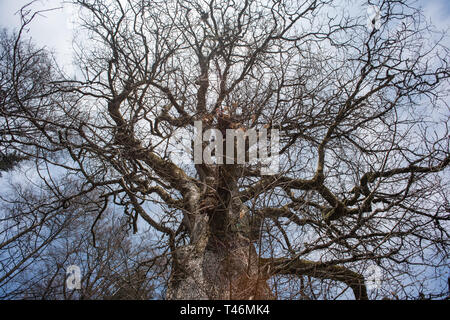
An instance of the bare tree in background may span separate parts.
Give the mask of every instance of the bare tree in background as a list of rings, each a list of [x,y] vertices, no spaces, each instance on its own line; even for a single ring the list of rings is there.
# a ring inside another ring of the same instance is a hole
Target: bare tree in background
[[[164,259],[156,255],[151,242],[141,237],[132,239],[128,234],[124,218],[115,217],[110,210],[105,210],[101,219],[97,220],[99,209],[95,198],[85,197],[75,198],[71,206],[65,209],[59,206],[49,190],[38,186],[26,187],[14,183],[11,196],[3,197],[1,243],[0,249],[2,270],[0,274],[0,298],[17,299],[131,299],[145,300],[158,297],[157,287],[161,282],[160,278],[164,277]],[[81,287],[79,291],[66,287],[67,270],[69,266],[78,266],[81,271],[80,279]],[[76,181],[59,181],[60,186],[69,184],[76,187]]]
[[[78,70],[73,78],[61,72],[46,51],[23,45],[22,35],[34,16],[26,8],[22,10],[23,26],[12,42],[3,36],[1,59],[2,119],[1,152],[35,160],[35,169],[47,172],[39,177],[52,193],[55,207],[74,210],[82,197],[95,198],[99,218],[106,207],[121,207],[135,232],[141,222],[152,228],[159,249],[149,255],[163,255],[170,263],[170,275],[164,291],[167,299],[325,299],[348,298],[350,288],[355,298],[441,298],[448,295],[448,166],[450,161],[448,127],[449,52],[415,6],[402,1],[356,2],[259,0],[227,1],[137,1],[74,0],[80,11],[80,29],[86,33],[75,48]],[[183,162],[174,151],[180,149],[179,135],[192,138],[194,121],[202,121],[204,129],[278,129],[280,133],[280,170],[274,175],[261,176],[259,164],[196,164]],[[366,271],[374,267],[381,271],[381,285],[375,290],[368,291],[365,282]],[[59,171],[80,181],[71,192],[51,177]],[[369,29],[365,12],[368,4],[380,7],[380,23]],[[27,244],[27,232],[1,240]]]

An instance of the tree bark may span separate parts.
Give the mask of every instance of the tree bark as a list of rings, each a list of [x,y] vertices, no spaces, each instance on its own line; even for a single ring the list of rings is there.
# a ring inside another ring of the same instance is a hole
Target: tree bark
[[[177,249],[174,255],[174,261],[172,273],[169,282],[166,299],[179,300],[217,300],[238,299],[242,300],[265,299],[275,299],[267,282],[268,278],[261,270],[257,253],[254,246],[249,240],[238,233],[220,238],[210,233],[208,228],[202,228],[203,235],[194,243]],[[208,219],[206,216],[203,220],[204,226],[209,226]]]

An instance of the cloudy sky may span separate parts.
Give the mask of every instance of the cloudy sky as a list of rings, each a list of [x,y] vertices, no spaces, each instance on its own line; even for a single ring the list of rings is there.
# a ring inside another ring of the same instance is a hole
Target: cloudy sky
[[[62,0],[38,0],[31,8],[39,10],[54,8],[59,8],[52,11],[43,13],[31,24],[29,34],[38,44],[46,46],[56,53],[58,59],[65,65],[70,65],[72,54],[72,44],[73,34],[70,23],[72,15],[71,6]],[[19,17],[17,13],[20,8],[30,2],[30,0],[0,0],[0,28],[17,29],[20,23]]]
[[[54,50],[58,59],[66,66],[70,65],[72,48],[73,33],[70,22],[73,15],[73,11],[68,1],[58,0],[37,0],[33,7],[37,9],[58,8],[53,11],[44,13],[33,23],[30,32],[31,37],[39,44],[42,44]],[[446,0],[419,0],[418,2],[424,9],[424,13],[433,23],[438,29],[450,30],[450,1]],[[10,29],[18,28],[19,23],[19,18],[16,13],[22,6],[30,2],[30,0],[0,0],[0,27],[6,27]]]

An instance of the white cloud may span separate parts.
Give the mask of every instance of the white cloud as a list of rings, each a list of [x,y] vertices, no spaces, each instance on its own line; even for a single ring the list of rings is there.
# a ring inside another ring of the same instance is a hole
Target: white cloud
[[[72,45],[73,33],[70,24],[73,13],[68,4],[63,4],[63,0],[41,0],[35,2],[30,8],[34,10],[38,10],[55,9],[51,11],[44,12],[35,18],[35,20],[31,23],[28,34],[38,45],[45,46],[55,52],[57,60],[64,68],[67,72],[72,72],[71,64],[72,60]],[[5,27],[11,30],[17,30],[20,26],[20,19],[18,12],[23,6],[30,2],[30,0],[0,0],[0,27]]]

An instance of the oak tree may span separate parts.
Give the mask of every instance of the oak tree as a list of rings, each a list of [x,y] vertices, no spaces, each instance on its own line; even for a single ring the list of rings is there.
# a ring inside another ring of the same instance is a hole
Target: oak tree
[[[449,109],[447,105],[449,78],[447,35],[437,33],[412,2],[388,0],[373,1],[201,0],[184,1],[178,0],[74,0],[79,12],[79,40],[74,48],[77,67],[74,77],[63,73],[42,49],[21,49],[22,28],[11,45],[2,47],[1,88],[6,94],[1,106],[1,149],[33,160],[37,171],[49,168],[40,178],[53,190],[54,205],[69,209],[82,199],[94,195],[99,208],[121,207],[134,231],[144,224],[153,230],[148,236],[158,243],[158,254],[164,255],[170,277],[165,284],[167,299],[276,299],[394,298],[443,297],[447,295],[448,225]],[[277,129],[280,137],[279,169],[271,175],[261,175],[262,163],[248,161],[244,164],[194,163],[190,142],[195,140],[194,121],[202,121],[204,131],[211,129]],[[67,189],[51,180],[57,172],[78,179],[76,188]],[[377,270],[381,281],[375,291],[366,287],[367,270]],[[365,15],[368,5],[376,5],[380,12],[373,21]],[[25,28],[33,13],[23,12]]]

